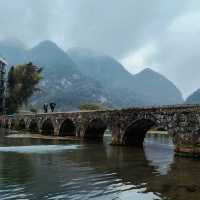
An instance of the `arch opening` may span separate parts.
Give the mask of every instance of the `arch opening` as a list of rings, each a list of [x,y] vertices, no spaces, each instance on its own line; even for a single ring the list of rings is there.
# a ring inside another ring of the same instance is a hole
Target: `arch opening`
[[[123,144],[125,145],[129,145],[139,147],[143,147],[143,145],[144,139],[146,134],[149,129],[155,127],[156,123],[151,120],[147,119],[139,119],[141,120],[137,120],[130,125],[126,128],[125,133],[122,139]]]
[[[60,128],[59,133],[60,136],[76,136],[76,128],[72,120],[68,119],[65,119]]]
[[[37,120],[31,120],[29,127],[29,131],[32,133],[39,133],[39,130],[38,125],[36,121]]]
[[[95,119],[91,121],[88,125],[85,131],[84,139],[85,138],[95,140],[103,140],[103,137],[105,132],[107,128],[107,125],[103,120],[99,119]]]
[[[12,119],[10,127],[11,129],[15,129],[16,128],[16,124],[14,119],[13,121]]]
[[[18,128],[17,126],[18,130],[25,130],[26,127],[24,119],[21,119],[18,124]]]
[[[9,121],[10,120],[6,119],[4,124],[4,128],[7,129],[9,128]]]
[[[42,134],[45,135],[53,136],[54,134],[54,128],[53,124],[50,119],[48,119],[45,121],[44,122],[42,126]]]

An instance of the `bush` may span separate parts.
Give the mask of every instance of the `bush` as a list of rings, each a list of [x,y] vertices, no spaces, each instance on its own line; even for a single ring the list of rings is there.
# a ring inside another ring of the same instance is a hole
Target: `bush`
[[[32,109],[31,107],[30,112],[37,113],[37,109],[33,108]]]
[[[82,110],[104,110],[105,108],[105,106],[103,104],[99,103],[81,103],[79,107],[81,111]]]

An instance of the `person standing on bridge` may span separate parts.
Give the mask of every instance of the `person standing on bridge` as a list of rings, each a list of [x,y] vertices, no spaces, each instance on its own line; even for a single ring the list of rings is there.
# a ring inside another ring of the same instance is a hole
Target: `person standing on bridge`
[[[48,104],[46,102],[43,107],[44,109],[44,113],[47,113],[48,111]]]
[[[56,105],[56,103],[52,102],[51,102],[50,104],[50,108],[53,113]]]

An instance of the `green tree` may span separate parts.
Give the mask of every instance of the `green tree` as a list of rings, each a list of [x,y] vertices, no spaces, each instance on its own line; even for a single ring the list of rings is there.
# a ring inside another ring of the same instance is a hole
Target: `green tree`
[[[17,104],[18,104],[16,99],[15,96],[15,92],[16,78],[14,74],[15,69],[13,65],[8,72],[7,85],[7,90],[6,107],[8,108],[8,112],[11,113],[15,112],[17,109]]]
[[[29,64],[19,65],[15,66],[17,67],[11,67],[8,74],[7,93],[7,103],[8,113],[13,113],[17,111],[19,107],[20,107],[24,104],[27,104],[28,100],[33,94],[34,92],[39,90],[39,88],[37,87],[42,77],[41,73],[43,69],[31,63],[27,63]]]
[[[16,81],[14,74],[14,68],[15,70],[14,66],[12,66],[9,71],[8,74],[8,78],[7,85],[9,89],[10,90],[11,90],[15,87]]]

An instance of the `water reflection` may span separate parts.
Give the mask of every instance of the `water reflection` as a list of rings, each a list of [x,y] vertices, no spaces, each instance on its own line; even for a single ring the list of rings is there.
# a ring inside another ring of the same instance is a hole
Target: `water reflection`
[[[187,200],[185,199],[195,200],[200,198],[200,183],[199,162],[193,160],[174,157],[172,142],[168,138],[163,139],[155,138],[147,138],[144,148],[144,150],[125,147],[115,147],[105,144],[96,144],[78,143],[74,144],[64,141],[58,141],[22,139],[1,138],[0,146],[0,199],[80,199],[137,199],[149,200],[154,199]],[[5,146],[12,146],[11,148]],[[15,145],[19,147],[13,147]]]
[[[146,138],[144,147],[145,155],[146,159],[150,161],[150,165],[154,166],[154,167],[160,174],[165,175],[170,171],[171,165],[174,161],[174,147],[173,142],[171,137],[163,135],[158,136],[154,135],[148,135]]]

